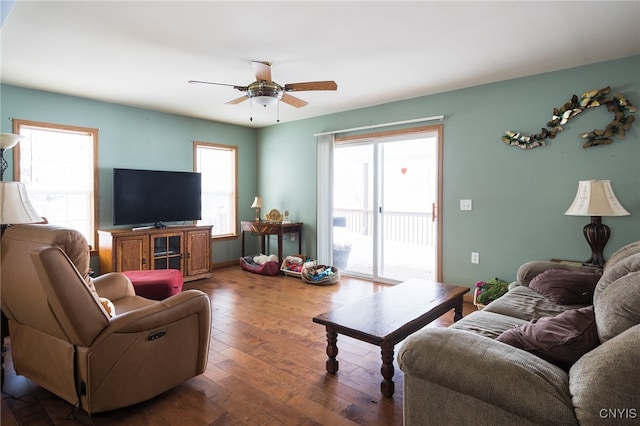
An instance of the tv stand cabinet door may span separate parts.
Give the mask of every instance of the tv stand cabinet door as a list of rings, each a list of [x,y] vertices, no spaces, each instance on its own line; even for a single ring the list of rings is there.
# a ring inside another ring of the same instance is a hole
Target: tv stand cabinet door
[[[149,269],[177,269],[184,275],[184,260],[183,256],[184,250],[184,232],[180,231],[163,231],[157,233],[153,231],[150,235],[150,245],[152,252],[152,261]]]
[[[116,271],[119,272],[137,270],[145,270],[149,269],[149,262],[148,258],[149,254],[149,239],[147,235],[119,237],[115,238],[116,267]]]
[[[191,230],[185,231],[186,241],[186,262],[185,279],[196,279],[211,276],[210,272],[211,266],[211,227],[204,227]]]

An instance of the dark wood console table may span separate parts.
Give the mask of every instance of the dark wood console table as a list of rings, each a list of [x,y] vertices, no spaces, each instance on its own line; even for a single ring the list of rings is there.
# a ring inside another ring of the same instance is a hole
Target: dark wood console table
[[[265,237],[269,235],[277,235],[278,241],[278,258],[280,262],[283,260],[283,235],[293,233],[298,235],[298,254],[300,254],[302,250],[302,243],[301,245],[303,223],[299,222],[295,223],[255,222],[243,221],[241,223],[242,241],[242,256],[245,257],[245,232],[249,232],[255,235],[261,235],[261,253],[266,255],[265,248]]]

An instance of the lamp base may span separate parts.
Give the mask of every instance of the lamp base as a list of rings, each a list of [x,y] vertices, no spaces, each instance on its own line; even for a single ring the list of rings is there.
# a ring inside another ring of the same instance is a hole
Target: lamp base
[[[0,181],[3,181],[3,178],[5,170],[8,168],[8,162],[5,160],[4,155],[4,149],[0,149]]]
[[[591,256],[584,264],[602,267],[606,261],[603,254],[604,248],[610,236],[610,228],[601,222],[601,216],[591,216],[591,223],[587,224],[583,229],[583,233],[591,249]]]
[[[260,209],[258,206],[256,209],[256,215],[255,222],[261,222],[260,213]]]

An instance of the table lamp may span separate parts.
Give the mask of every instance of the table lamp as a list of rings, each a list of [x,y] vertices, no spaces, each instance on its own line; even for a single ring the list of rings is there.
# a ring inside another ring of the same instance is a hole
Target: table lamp
[[[602,223],[602,216],[623,216],[631,214],[624,209],[616,197],[611,187],[609,180],[589,180],[587,181],[579,181],[577,193],[573,202],[564,215],[585,216],[591,216],[591,223],[587,224],[583,229],[584,235],[591,249],[591,257],[583,264],[602,267],[605,262],[603,251],[606,244],[610,236],[610,228],[606,225]]]
[[[256,196],[251,207],[256,209],[256,216],[255,220],[256,222],[260,222],[261,221],[260,214],[260,209],[261,207],[262,209],[263,205],[262,199],[258,196]]]
[[[25,184],[24,182],[0,182],[0,225],[10,225],[40,222],[44,219],[35,211],[28,197]]]
[[[0,133],[0,181],[2,181],[5,170],[8,168],[8,164],[4,157],[4,151],[13,148],[24,136],[16,134],[8,133]]]

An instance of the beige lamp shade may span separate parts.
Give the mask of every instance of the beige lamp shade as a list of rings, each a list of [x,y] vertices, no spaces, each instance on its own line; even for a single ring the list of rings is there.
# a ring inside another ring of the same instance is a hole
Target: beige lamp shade
[[[0,224],[5,225],[41,222],[43,219],[35,210],[31,204],[28,197],[25,184],[22,182],[0,182]]]
[[[8,133],[0,133],[0,149],[5,150],[10,149],[17,145],[20,140],[24,138],[24,136],[16,134]]]
[[[621,216],[630,215],[619,202],[612,189],[609,180],[588,180],[586,181],[579,181],[579,184],[576,196],[573,202],[565,213],[565,215],[584,216]]]
[[[263,202],[261,198],[261,197],[256,196],[251,207],[252,208],[262,208],[263,206]]]

